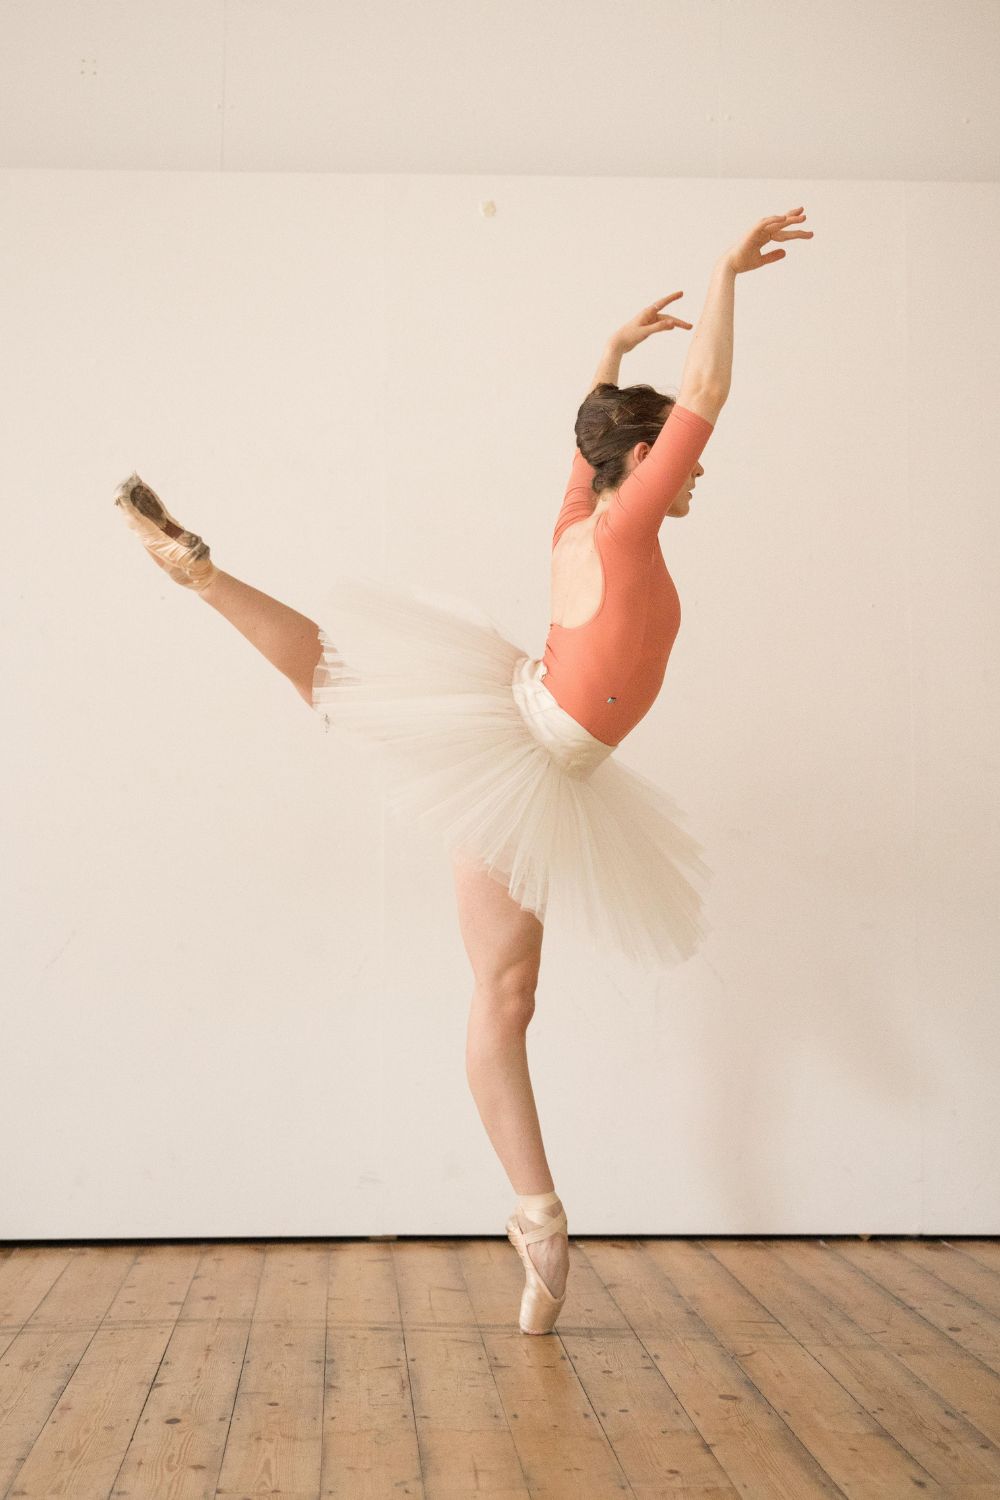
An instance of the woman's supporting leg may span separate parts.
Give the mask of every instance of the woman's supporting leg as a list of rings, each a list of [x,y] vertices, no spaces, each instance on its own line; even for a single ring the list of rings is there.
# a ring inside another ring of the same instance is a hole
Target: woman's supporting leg
[[[461,934],[473,970],[474,990],[468,1025],[466,1055],[467,1077],[483,1124],[517,1196],[542,1194],[555,1189],[545,1153],[527,1062],[526,1032],[534,1011],[544,925],[533,914],[522,909],[497,879],[464,857],[455,857],[453,864]],[[567,1239],[562,1233],[530,1244],[527,1251],[553,1295],[560,1296],[564,1288],[569,1265]],[[519,1213],[519,1222],[524,1230],[536,1225]]]
[[[311,707],[313,674],[322,654],[318,626],[312,620],[264,593],[217,568],[212,579],[199,596],[220,613],[276,667],[289,679]]]

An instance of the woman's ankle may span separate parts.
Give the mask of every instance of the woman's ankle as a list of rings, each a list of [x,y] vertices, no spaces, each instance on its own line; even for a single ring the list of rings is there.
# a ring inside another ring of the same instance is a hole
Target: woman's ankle
[[[228,575],[224,574],[222,570],[216,566],[204,587],[199,591],[202,598],[208,602],[214,604],[218,596],[219,589],[223,586]]]

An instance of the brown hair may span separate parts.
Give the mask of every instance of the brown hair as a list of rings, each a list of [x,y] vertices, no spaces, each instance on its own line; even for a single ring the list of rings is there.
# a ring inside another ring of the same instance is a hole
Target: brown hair
[[[675,398],[661,393],[649,384],[638,384],[622,388],[603,381],[595,386],[579,408],[575,424],[576,439],[579,450],[595,470],[591,487],[594,492],[617,488],[627,475],[626,455],[639,442],[654,443],[675,403]]]

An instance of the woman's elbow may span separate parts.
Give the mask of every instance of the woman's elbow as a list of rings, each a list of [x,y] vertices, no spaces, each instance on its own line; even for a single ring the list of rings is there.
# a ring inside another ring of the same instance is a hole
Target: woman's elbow
[[[676,403],[714,425],[728,396],[728,392],[721,389],[700,385],[690,388],[682,387]]]

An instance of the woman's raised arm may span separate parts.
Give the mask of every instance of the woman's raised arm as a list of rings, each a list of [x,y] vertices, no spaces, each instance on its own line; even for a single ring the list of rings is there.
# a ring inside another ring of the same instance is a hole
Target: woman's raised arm
[[[689,347],[682,375],[678,404],[714,423],[729,393],[732,373],[735,269],[727,252],[715,262],[702,311]]]
[[[729,394],[732,376],[734,299],[736,275],[784,259],[786,250],[779,248],[763,254],[763,246],[770,241],[812,237],[812,231],[794,230],[788,226],[805,221],[805,213],[801,207],[788,213],[763,218],[718,260],[713,270],[704,306],[689,347],[677,403],[714,423]]]
[[[654,333],[677,327],[691,329],[692,325],[684,320],[661,312],[663,307],[684,294],[681,290],[664,297],[643,309],[614,333],[609,338],[594,376],[585,394],[589,394],[599,383],[618,385],[621,359],[641,342]]]
[[[584,400],[598,384],[605,383],[618,385],[621,360],[625,351],[617,341],[618,334],[611,337],[606,345],[595,373],[586,390]]]

